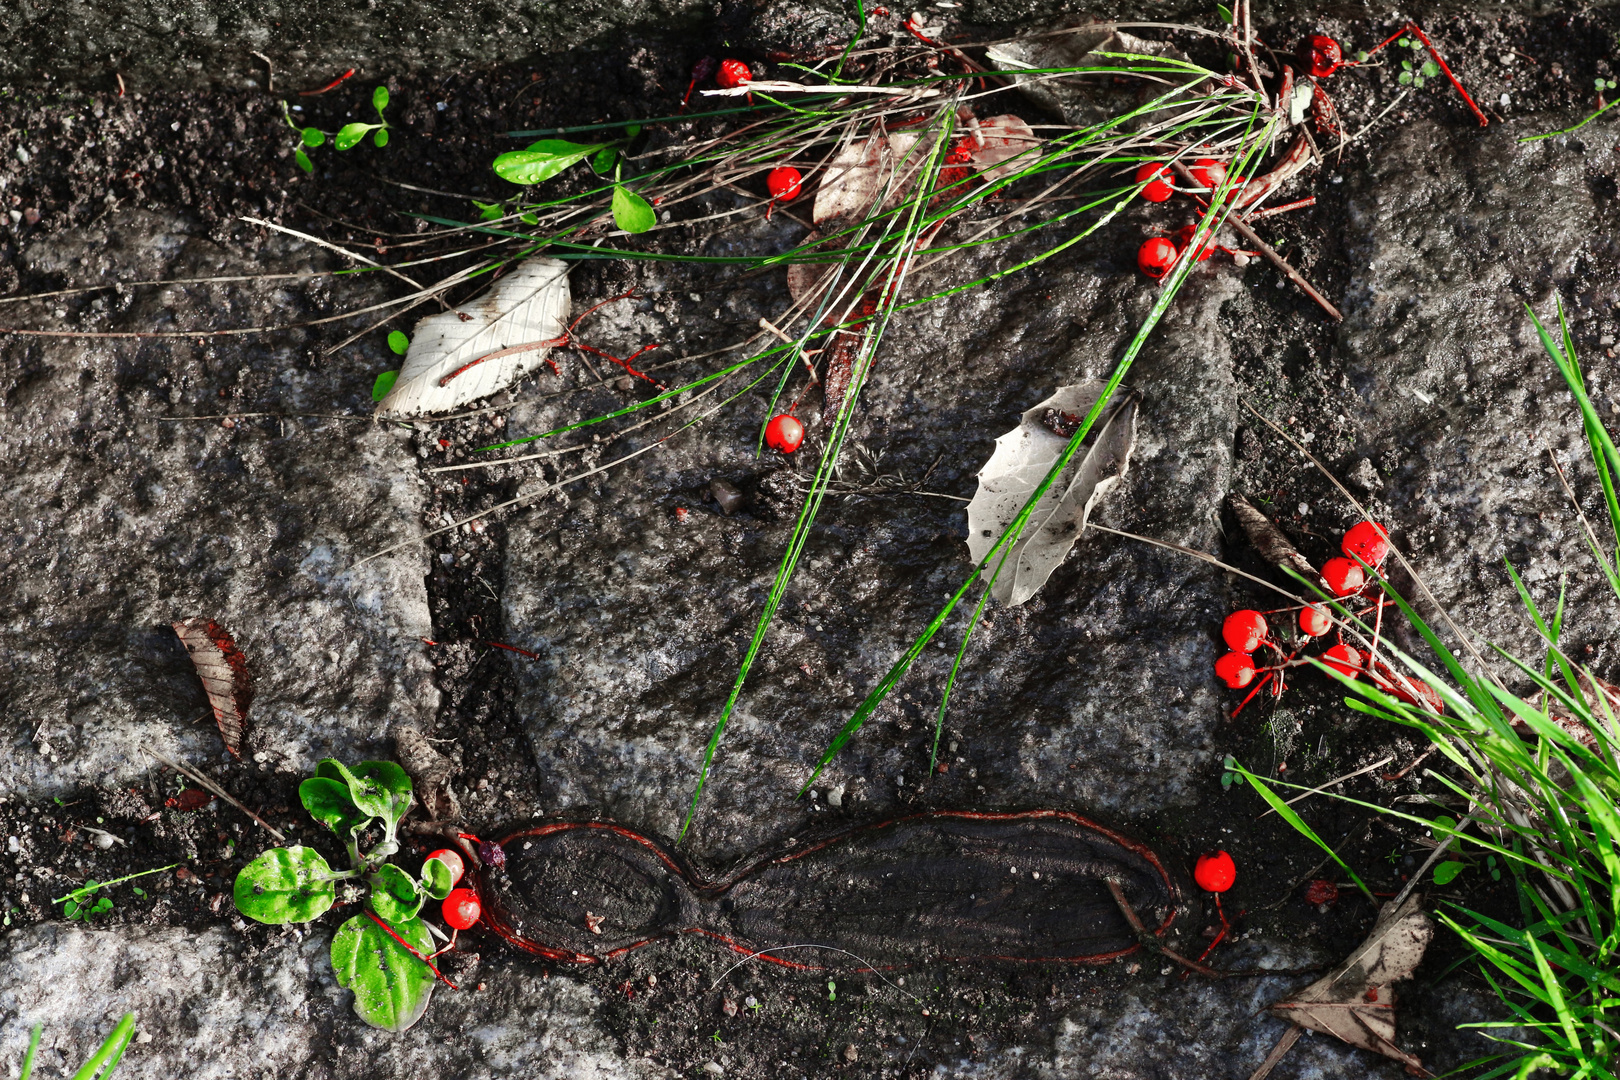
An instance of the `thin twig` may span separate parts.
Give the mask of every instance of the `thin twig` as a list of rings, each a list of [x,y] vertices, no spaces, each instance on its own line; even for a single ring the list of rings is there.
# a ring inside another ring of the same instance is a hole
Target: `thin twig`
[[[1135,933],[1141,946],[1158,953],[1200,974],[1217,979],[1224,978],[1226,974],[1184,957],[1157,942],[1153,934],[1146,929],[1125,896],[1119,883],[1112,878],[1106,878],[1106,883],[1118,906]]]
[[[1332,779],[1319,786],[1286,801],[1285,805],[1291,805],[1345,781],[1372,771],[1394,760],[1395,755],[1391,754],[1368,766]],[[1258,816],[1257,821],[1276,811],[1268,808],[1264,813]]]
[[[250,809],[210,778],[168,758],[150,747],[143,747],[148,754],[170,768],[185,775],[226,801],[248,816],[271,834],[277,841],[285,843],[286,839],[285,835]]]
[[[1297,1023],[1292,1023],[1280,1038],[1259,1068],[1250,1076],[1249,1080],[1264,1080],[1298,1040],[1305,1029]]]

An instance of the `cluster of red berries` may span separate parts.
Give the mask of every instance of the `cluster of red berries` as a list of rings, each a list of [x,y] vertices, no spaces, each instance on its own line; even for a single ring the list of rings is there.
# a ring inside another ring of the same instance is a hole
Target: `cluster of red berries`
[[[1230,651],[1215,662],[1215,674],[1231,689],[1254,687],[1244,704],[1270,680],[1276,679],[1276,694],[1282,692],[1282,671],[1293,663],[1300,650],[1287,655],[1272,636],[1263,612],[1246,609],[1234,612],[1223,622],[1222,636]],[[1390,550],[1387,531],[1375,522],[1363,521],[1351,527],[1341,539],[1341,555],[1328,560],[1321,569],[1321,578],[1335,597],[1347,598],[1359,595],[1368,586],[1366,567],[1380,568]],[[1432,689],[1418,679],[1397,677],[1388,666],[1341,640],[1322,652],[1318,659],[1326,666],[1352,679],[1366,673],[1377,687],[1415,705],[1420,699],[1438,713],[1442,703]],[[1298,626],[1306,641],[1322,638],[1331,629],[1332,619],[1321,605],[1306,605],[1298,610]],[[1263,646],[1275,650],[1283,659],[1274,666],[1257,666],[1252,655]]]
[[[1190,223],[1178,231],[1174,240],[1165,236],[1149,237],[1138,250],[1138,266],[1142,273],[1154,279],[1162,278],[1172,267],[1182,251],[1192,243],[1197,227]],[[1141,193],[1143,198],[1156,203],[1168,201],[1176,190],[1169,181],[1169,164],[1162,162],[1147,162],[1140,166],[1135,175],[1136,183],[1146,183]],[[1199,158],[1189,170],[1195,181],[1205,189],[1213,190],[1227,181],[1227,166],[1225,162],[1212,158]],[[1197,262],[1207,260],[1217,248],[1211,238],[1196,255]],[[1232,181],[1238,185],[1243,182],[1240,176]]]
[[[481,906],[476,892],[469,888],[454,888],[442,902],[441,910],[444,921],[457,931],[469,929],[481,919]],[[456,885],[463,878],[465,867],[461,854],[451,849],[440,849],[430,854],[427,861],[438,860],[450,871],[452,885]]]

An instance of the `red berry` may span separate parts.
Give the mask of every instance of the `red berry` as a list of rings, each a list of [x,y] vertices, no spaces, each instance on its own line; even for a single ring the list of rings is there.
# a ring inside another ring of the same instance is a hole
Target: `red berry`
[[[1363,561],[1375,567],[1379,566],[1388,555],[1389,547],[1387,530],[1374,522],[1362,521],[1351,527],[1344,536],[1341,543],[1341,549],[1345,556],[1353,560],[1359,557]]]
[[[1227,170],[1226,164],[1216,159],[1208,158],[1201,158],[1194,165],[1190,171],[1195,180],[1201,185],[1212,190],[1220,186],[1226,180]]]
[[[1353,679],[1359,675],[1362,665],[1362,656],[1358,650],[1353,647],[1341,643],[1330,648],[1321,657],[1323,663],[1334,670]]]
[[[1141,194],[1144,199],[1157,203],[1167,201],[1173,193],[1172,185],[1164,179],[1154,179],[1143,188]],[[1170,171],[1165,163],[1150,162],[1140,166],[1135,175],[1135,182],[1140,183]]]
[[[785,454],[790,454],[799,448],[804,438],[804,427],[798,420],[788,414],[780,414],[769,421],[766,427],[765,438],[767,445]]]
[[[1313,77],[1322,78],[1330,76],[1343,64],[1342,47],[1333,39],[1324,35],[1315,35],[1310,40],[1310,70]]]
[[[1219,893],[1229,890],[1234,884],[1236,875],[1234,862],[1229,854],[1224,851],[1216,851],[1201,855],[1196,862],[1194,873],[1195,880],[1199,886],[1207,891]]]
[[[1339,889],[1336,883],[1328,880],[1317,879],[1309,882],[1304,891],[1304,899],[1309,903],[1314,905],[1329,904],[1335,903],[1339,896]]]
[[[1302,632],[1311,637],[1318,637],[1326,633],[1331,628],[1331,618],[1323,608],[1316,606],[1308,606],[1301,610],[1299,616],[1299,625]]]
[[[1243,689],[1250,685],[1255,677],[1256,671],[1251,656],[1241,652],[1229,652],[1218,659],[1215,664],[1215,673],[1231,689]]]
[[[1152,237],[1143,243],[1139,249],[1138,258],[1139,270],[1151,278],[1158,279],[1163,277],[1174,263],[1178,254],[1175,244],[1166,237]]]
[[[725,89],[732,89],[749,83],[752,79],[752,74],[747,64],[737,59],[725,59],[720,65],[716,80],[718,86]]]
[[[1335,596],[1344,596],[1359,592],[1365,583],[1365,574],[1361,565],[1347,558],[1335,557],[1323,564],[1322,577]]]
[[[463,858],[457,851],[450,849],[440,849],[428,855],[428,861],[437,860],[443,862],[450,872],[452,885],[459,883],[464,874],[465,868]]]
[[[1265,618],[1260,612],[1248,608],[1231,613],[1224,621],[1222,629],[1222,636],[1229,648],[1238,653],[1252,653],[1267,636],[1268,628]]]
[[[767,175],[766,186],[773,199],[782,200],[792,200],[800,194],[802,177],[798,170],[790,166],[783,166],[774,169]]]
[[[443,918],[449,925],[458,930],[465,930],[477,923],[481,916],[481,907],[477,895],[473,890],[463,888],[452,891],[443,902],[442,907]]]
[[[1188,224],[1178,231],[1176,241],[1179,247],[1184,248],[1191,244],[1198,228],[1195,224]],[[1206,241],[1205,245],[1197,257],[1197,261],[1205,261],[1213,254],[1215,247],[1212,234]]]

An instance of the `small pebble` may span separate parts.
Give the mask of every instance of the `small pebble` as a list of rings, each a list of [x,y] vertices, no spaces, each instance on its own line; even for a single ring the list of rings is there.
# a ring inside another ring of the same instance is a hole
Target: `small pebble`
[[[30,207],[24,210],[23,217],[25,222],[29,225],[38,225],[42,217],[38,208]]]
[[[703,1066],[703,1072],[712,1076],[720,1076],[724,1074],[724,1069],[718,1062],[710,1061]]]
[[[737,510],[742,508],[746,501],[742,492],[733,485],[722,479],[711,480],[710,491],[715,501],[725,515],[729,516]]]
[[[846,788],[844,784],[840,784],[828,790],[826,797],[827,804],[832,807],[837,808],[842,806],[844,796]]]
[[[858,1048],[852,1043],[846,1045],[842,1052],[843,1060],[847,1063],[855,1063],[858,1059]]]

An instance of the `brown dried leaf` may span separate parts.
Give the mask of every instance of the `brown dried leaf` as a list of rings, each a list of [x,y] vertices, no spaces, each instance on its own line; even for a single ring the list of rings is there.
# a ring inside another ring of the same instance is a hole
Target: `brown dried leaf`
[[[1322,584],[1318,570],[1300,553],[1276,526],[1241,495],[1229,493],[1228,503],[1248,539],[1266,561],[1283,568],[1291,568],[1309,580]]]
[[[394,736],[396,760],[413,780],[415,793],[432,819],[439,821],[456,821],[460,818],[459,807],[448,782],[455,767],[452,761],[440,753],[418,729],[406,725],[395,729]]]
[[[246,716],[253,694],[246,658],[227,631],[215,621],[201,617],[191,617],[171,624],[190,655],[204,687],[226,747],[233,756],[240,757],[240,746],[245,733]]]
[[[1413,975],[1434,935],[1434,923],[1422,909],[1419,895],[1413,894],[1398,907],[1385,903],[1367,939],[1339,967],[1289,1000],[1279,1002],[1270,1008],[1274,1016],[1336,1037],[1348,1043],[1397,1060],[1426,1076],[1419,1059],[1395,1046],[1395,996],[1392,985]]]
[[[1040,142],[1027,122],[1015,115],[1001,115],[988,118],[979,124],[978,144],[972,151],[972,162],[977,169],[984,172],[986,180],[992,182],[1023,170],[1038,160]]]

